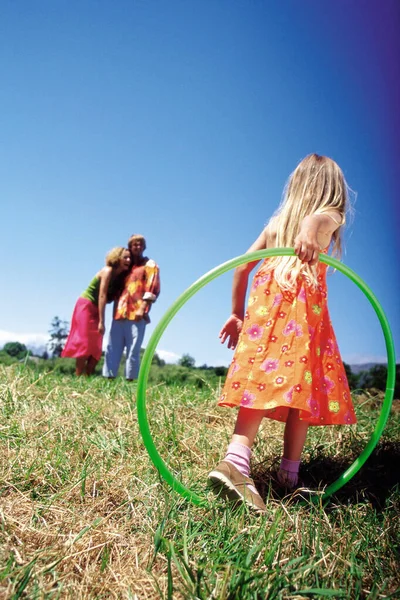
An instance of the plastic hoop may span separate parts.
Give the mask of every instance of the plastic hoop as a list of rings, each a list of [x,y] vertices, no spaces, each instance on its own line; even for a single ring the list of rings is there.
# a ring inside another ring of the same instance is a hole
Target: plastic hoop
[[[183,485],[170,471],[158,452],[151,435],[146,410],[146,388],[152,359],[161,336],[170,322],[183,305],[199,290],[214,279],[230,270],[248,262],[257,261],[268,257],[283,256],[294,256],[294,250],[290,248],[276,248],[267,250],[262,250],[242,255],[232,259],[216,267],[197,280],[179,296],[166,312],[156,327],[150,339],[143,357],[138,380],[137,397],[137,410],[139,427],[144,444],[155,467],[166,482],[183,497],[196,505],[206,505],[206,500]],[[394,344],[389,324],[385,314],[375,295],[360,277],[351,269],[337,260],[324,254],[319,254],[319,260],[343,273],[358,286],[368,299],[375,311],[381,324],[385,340],[387,355],[387,370],[386,391],[381,411],[375,428],[370,439],[358,458],[353,462],[340,477],[327,487],[320,499],[325,499],[343,487],[361,468],[377,445],[388,418],[394,394],[396,367]]]

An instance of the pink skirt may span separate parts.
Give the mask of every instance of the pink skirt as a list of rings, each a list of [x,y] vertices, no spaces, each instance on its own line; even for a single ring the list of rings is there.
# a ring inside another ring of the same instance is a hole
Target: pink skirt
[[[98,332],[99,318],[99,313],[97,305],[85,298],[80,297],[76,303],[72,317],[71,328],[66,344],[60,356],[65,357],[76,358],[93,356],[97,360],[101,359],[102,351],[102,342],[103,336]]]

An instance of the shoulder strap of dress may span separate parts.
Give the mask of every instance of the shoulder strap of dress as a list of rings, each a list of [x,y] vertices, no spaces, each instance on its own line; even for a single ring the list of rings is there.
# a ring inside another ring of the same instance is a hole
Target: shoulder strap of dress
[[[333,215],[328,212],[324,213],[329,217],[339,226],[340,226],[344,224],[344,219],[341,220],[341,222],[336,219]]]

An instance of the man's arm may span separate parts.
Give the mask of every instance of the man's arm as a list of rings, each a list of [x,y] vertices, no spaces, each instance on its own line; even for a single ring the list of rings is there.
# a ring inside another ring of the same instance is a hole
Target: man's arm
[[[146,280],[145,278],[144,292],[141,305],[137,312],[137,316],[141,319],[149,312],[151,306],[157,299],[160,293],[160,273],[158,265],[153,260],[149,260],[145,266]]]

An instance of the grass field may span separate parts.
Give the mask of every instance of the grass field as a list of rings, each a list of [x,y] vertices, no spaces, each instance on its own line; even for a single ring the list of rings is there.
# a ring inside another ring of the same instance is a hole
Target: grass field
[[[207,500],[204,508],[191,505],[174,493],[160,480],[141,442],[136,415],[135,386],[121,379],[110,381],[44,373],[20,365],[0,368],[1,419],[0,426],[0,598],[147,599],[168,598],[234,600],[324,598],[400,598],[400,413],[397,401],[378,447],[360,472],[326,504],[299,501],[299,496],[281,498],[274,482],[274,472],[281,449],[282,425],[265,422],[254,449],[253,476],[267,503],[268,513],[261,517],[217,499],[205,488],[207,472],[220,460],[232,430],[234,410],[216,408],[216,388],[156,386],[148,391],[148,410],[151,429],[159,452],[177,477]],[[354,398],[359,422],[353,427],[311,429],[305,451],[305,462],[301,475],[306,487],[320,490],[334,480],[359,455],[375,425],[382,400],[366,392]]]

